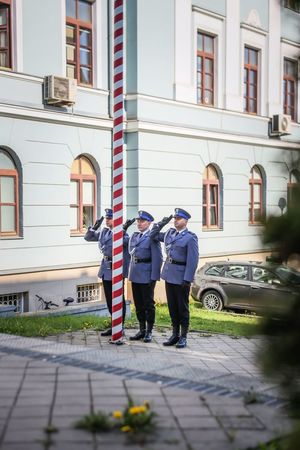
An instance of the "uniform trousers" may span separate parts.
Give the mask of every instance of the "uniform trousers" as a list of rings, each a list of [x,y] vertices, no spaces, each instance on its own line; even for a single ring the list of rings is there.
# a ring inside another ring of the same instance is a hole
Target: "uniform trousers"
[[[139,322],[143,325],[147,322],[148,328],[153,326],[155,321],[155,313],[154,290],[156,281],[152,281],[149,283],[138,283],[132,282],[132,289],[137,318]]]
[[[190,286],[183,286],[166,282],[165,281],[165,286],[167,298],[169,313],[171,318],[172,326],[179,328],[180,325],[188,330],[189,324],[189,298]]]
[[[103,286],[106,299],[107,306],[110,314],[112,317],[112,280],[104,280],[102,277]],[[123,294],[123,324],[125,319],[126,313],[126,307],[125,298]]]

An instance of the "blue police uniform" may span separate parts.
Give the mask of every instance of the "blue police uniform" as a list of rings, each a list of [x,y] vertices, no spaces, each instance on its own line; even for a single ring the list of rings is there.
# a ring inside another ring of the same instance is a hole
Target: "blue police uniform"
[[[104,227],[99,230],[95,230],[93,227],[89,227],[84,237],[85,240],[90,242],[93,241],[98,242],[99,249],[102,254],[102,259],[98,273],[98,277],[102,279],[105,296],[110,315],[112,315],[112,260],[113,234],[111,229],[107,227]],[[128,278],[128,272],[130,256],[128,250],[129,235],[124,232],[123,241],[123,278]],[[113,213],[112,209],[105,209],[105,217],[110,219],[113,217]],[[123,296],[123,323],[125,319],[126,305],[124,295]],[[111,335],[111,327],[108,330],[100,334],[106,336]]]
[[[186,345],[186,337],[189,325],[189,298],[190,284],[193,280],[198,263],[199,258],[198,237],[186,228],[178,232],[174,227],[165,232],[160,232],[161,228],[173,217],[171,216],[154,225],[151,232],[151,240],[164,242],[167,257],[163,267],[161,278],[165,280],[165,285],[169,311],[173,328],[173,335],[164,345],[172,345],[176,344],[180,348]],[[184,218],[186,221],[191,217],[188,212],[180,208],[176,208],[174,217]],[[184,338],[185,340],[181,340],[185,345],[179,344],[180,336]]]
[[[143,232],[134,232],[129,241],[129,252],[131,256],[129,270],[129,279],[132,283],[132,289],[136,312],[140,327],[140,331],[134,336],[129,339],[134,340],[144,339],[144,342],[151,342],[152,336],[152,331],[155,320],[155,313],[154,290],[156,281],[160,279],[160,272],[163,258],[162,257],[161,244],[157,241],[150,240],[150,231],[149,228]],[[145,211],[139,211],[137,220],[145,220],[151,223],[154,219],[153,216]]]

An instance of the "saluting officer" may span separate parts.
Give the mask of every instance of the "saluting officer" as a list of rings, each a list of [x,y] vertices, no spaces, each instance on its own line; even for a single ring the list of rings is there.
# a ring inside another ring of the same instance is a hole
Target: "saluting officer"
[[[112,256],[113,236],[112,232],[113,224],[113,210],[108,207],[105,211],[105,216],[106,226],[101,229],[99,229],[104,219],[103,216],[94,223],[93,227],[89,227],[84,237],[85,241],[98,241],[98,246],[103,256],[98,273],[98,277],[102,279],[105,296],[107,305],[110,315],[112,315]],[[123,242],[123,278],[127,278],[130,258],[128,251],[128,247],[129,235],[125,232],[128,228],[136,219],[128,219],[123,226],[124,233]],[[112,336],[112,327],[101,333],[101,336]],[[126,310],[126,305],[124,295],[123,296],[123,324],[125,320]]]
[[[133,233],[129,241],[129,252],[131,256],[129,271],[129,279],[132,283],[132,289],[137,318],[139,322],[139,331],[133,336],[129,340],[143,340],[147,343],[152,342],[152,331],[155,320],[155,313],[154,290],[156,281],[160,279],[160,271],[162,263],[162,254],[160,242],[150,240],[150,226],[154,219],[152,215],[145,211],[138,211],[137,224],[138,232]]]
[[[168,305],[170,315],[173,329],[172,336],[162,345],[169,346],[176,345],[177,348],[184,348],[187,344],[187,334],[189,326],[189,298],[190,286],[194,276],[198,263],[199,256],[198,239],[196,235],[187,229],[187,223],[191,216],[188,212],[180,208],[176,208],[174,216],[174,228],[170,228],[167,232],[160,232],[161,229],[171,220],[173,216],[165,217],[159,222],[153,225],[151,233],[151,239],[160,241],[165,243],[165,248],[167,256],[162,272],[162,277],[165,281],[165,285]]]

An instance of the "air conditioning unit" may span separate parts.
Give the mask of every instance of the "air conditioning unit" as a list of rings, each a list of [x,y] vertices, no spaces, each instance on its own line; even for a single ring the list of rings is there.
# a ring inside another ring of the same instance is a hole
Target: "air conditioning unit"
[[[74,104],[76,100],[77,82],[75,79],[57,76],[53,75],[49,75],[44,78],[44,101],[46,104],[55,105],[59,106],[66,105],[70,106]]]
[[[279,135],[291,134],[291,117],[290,115],[282,114],[276,114],[278,115],[273,115],[272,122],[272,133]]]

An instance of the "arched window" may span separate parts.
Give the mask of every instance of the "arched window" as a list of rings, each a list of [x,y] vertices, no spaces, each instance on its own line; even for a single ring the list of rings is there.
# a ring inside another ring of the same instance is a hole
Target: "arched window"
[[[300,173],[298,170],[294,169],[290,172],[289,177],[289,181],[287,189],[288,208],[293,202],[293,201],[297,187],[299,188],[300,184]]]
[[[203,176],[203,217],[202,221],[204,229],[216,229],[220,228],[220,182],[218,173],[215,167],[210,164],[205,168]]]
[[[250,187],[249,210],[249,224],[257,224],[261,223],[261,220],[264,215],[264,201],[263,203],[264,195],[264,189],[263,176],[260,168],[256,165],[252,167],[251,172],[249,183]]]
[[[18,188],[19,190],[18,181],[18,173],[15,165],[8,153],[0,149],[0,236],[13,236],[19,234],[19,209]]]
[[[86,228],[90,225],[92,225],[96,218],[96,174],[94,168],[89,160],[85,156],[80,156],[74,160],[71,170],[71,182],[70,219],[71,234],[85,233]]]

